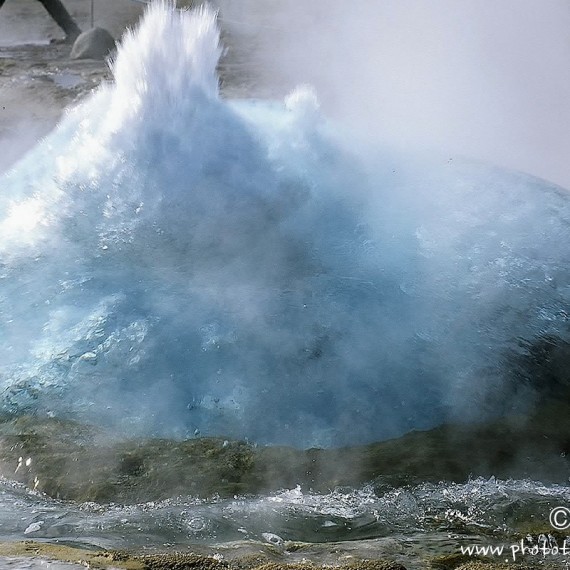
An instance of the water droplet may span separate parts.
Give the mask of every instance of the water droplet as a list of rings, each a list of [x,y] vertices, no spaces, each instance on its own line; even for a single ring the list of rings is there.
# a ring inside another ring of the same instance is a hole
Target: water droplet
[[[272,544],[276,546],[281,546],[284,544],[284,540],[279,536],[275,534],[271,533],[262,533],[262,535],[263,539]]]
[[[39,531],[44,523],[44,521],[42,520],[30,524],[25,530],[24,533],[25,535],[33,533]]]
[[[189,520],[187,524],[189,528],[192,532],[200,532],[206,529],[207,525],[207,523],[205,519],[201,517],[194,517]]]

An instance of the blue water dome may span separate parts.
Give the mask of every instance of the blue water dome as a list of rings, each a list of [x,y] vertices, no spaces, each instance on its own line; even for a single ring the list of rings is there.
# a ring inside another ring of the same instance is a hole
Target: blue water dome
[[[380,150],[360,156],[349,148],[342,132],[319,111],[317,93],[302,85],[281,102],[229,101],[219,97],[216,68],[221,51],[215,12],[207,7],[178,12],[165,2],[152,3],[138,28],[124,37],[112,66],[114,79],[66,114],[59,127],[2,178],[0,198],[0,404],[5,414],[36,413],[114,426],[120,433],[176,436],[215,435],[306,447],[354,444],[383,439],[450,420],[473,419],[525,408],[535,398],[536,387],[513,374],[513,362],[542,338],[568,339],[570,205],[566,191],[534,178],[466,160],[426,163],[403,156],[386,161]]]

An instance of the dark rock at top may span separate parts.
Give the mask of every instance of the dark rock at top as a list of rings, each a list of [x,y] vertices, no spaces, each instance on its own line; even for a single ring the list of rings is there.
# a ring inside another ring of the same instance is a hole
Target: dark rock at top
[[[105,59],[116,47],[115,40],[108,31],[102,28],[96,27],[80,34],[75,41],[72,48],[71,55],[71,59]]]

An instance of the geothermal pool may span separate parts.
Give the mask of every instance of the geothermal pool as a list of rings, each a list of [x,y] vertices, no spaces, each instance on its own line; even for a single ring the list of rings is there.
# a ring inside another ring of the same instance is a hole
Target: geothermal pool
[[[565,190],[531,176],[466,159],[444,160],[428,155],[404,156],[358,140],[320,111],[317,92],[303,84],[277,101],[220,98],[216,68],[222,51],[215,13],[207,7],[180,13],[164,3],[154,3],[137,29],[125,35],[112,66],[114,79],[70,111],[53,132],[2,178],[0,200],[0,371],[0,407],[7,418],[24,414],[111,426],[119,436],[185,437],[220,436],[266,445],[329,447],[363,444],[458,420],[481,420],[530,411],[541,390],[519,365],[541,339],[568,339],[570,204]],[[427,546],[425,532],[440,546],[454,544],[460,533],[516,532],[508,517],[543,515],[555,502],[568,499],[568,488],[528,481],[474,480],[462,485],[444,484],[385,489],[368,487],[317,494],[299,487],[268,496],[203,501],[186,497],[128,507],[67,503],[47,498],[6,481],[2,483],[2,536],[10,539],[43,538],[113,547],[255,541],[283,549],[286,541],[377,540],[378,552],[396,550],[394,543]]]

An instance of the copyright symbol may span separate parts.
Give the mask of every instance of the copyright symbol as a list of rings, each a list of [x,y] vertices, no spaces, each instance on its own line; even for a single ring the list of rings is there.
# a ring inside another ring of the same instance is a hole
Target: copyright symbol
[[[552,509],[549,516],[549,520],[552,527],[557,530],[565,530],[570,528],[570,509],[567,507],[559,506]]]

